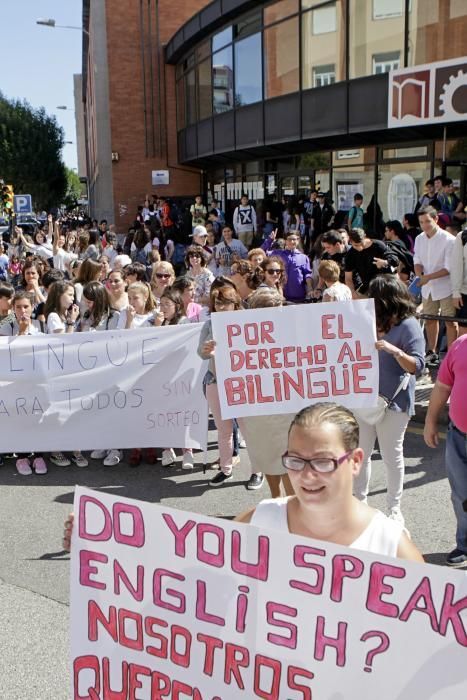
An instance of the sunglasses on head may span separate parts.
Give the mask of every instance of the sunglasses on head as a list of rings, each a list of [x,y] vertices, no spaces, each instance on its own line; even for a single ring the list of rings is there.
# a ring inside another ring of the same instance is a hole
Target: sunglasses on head
[[[159,279],[167,279],[171,277],[170,273],[156,273],[156,277]]]

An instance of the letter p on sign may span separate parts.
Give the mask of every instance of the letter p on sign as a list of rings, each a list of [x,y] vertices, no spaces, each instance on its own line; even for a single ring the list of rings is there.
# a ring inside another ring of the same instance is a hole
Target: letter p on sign
[[[32,197],[28,193],[24,195],[14,195],[14,209],[15,213],[20,214],[27,214],[32,213]]]

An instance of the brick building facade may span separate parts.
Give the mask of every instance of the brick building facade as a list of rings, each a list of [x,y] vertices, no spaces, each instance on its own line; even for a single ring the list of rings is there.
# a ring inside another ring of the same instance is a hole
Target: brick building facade
[[[193,197],[201,188],[201,175],[198,169],[180,165],[177,161],[176,109],[174,67],[164,62],[164,46],[182,24],[206,4],[205,0],[146,0],[142,3],[130,0],[83,0],[83,27],[88,33],[83,34],[83,99],[85,107],[88,181],[91,214],[99,219],[106,218],[117,225],[117,230],[125,230],[134,219],[137,205],[142,203],[146,193],[157,193],[180,197]],[[169,185],[152,186],[152,171],[169,171]]]

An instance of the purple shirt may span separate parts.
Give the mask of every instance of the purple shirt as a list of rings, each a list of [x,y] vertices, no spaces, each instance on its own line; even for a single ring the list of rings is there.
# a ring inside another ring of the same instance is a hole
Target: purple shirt
[[[312,276],[310,262],[308,256],[298,250],[269,250],[272,244],[272,240],[268,238],[263,243],[261,247],[267,252],[268,256],[273,256],[278,257],[284,262],[287,278],[287,282],[284,288],[284,295],[287,301],[296,302],[302,302],[306,299],[307,291],[306,280]]]

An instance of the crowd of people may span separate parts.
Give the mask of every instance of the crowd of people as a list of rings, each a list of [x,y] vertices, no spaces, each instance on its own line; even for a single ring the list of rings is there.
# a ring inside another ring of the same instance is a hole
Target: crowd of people
[[[356,500],[365,506],[370,488],[372,452],[377,438],[387,473],[387,516],[403,529],[405,520],[400,507],[404,481],[404,435],[414,409],[416,380],[426,369],[440,366],[440,352],[448,350],[434,394],[435,404],[429,415],[426,443],[435,446],[439,413],[449,394],[457,412],[451,413],[453,439],[447,444],[458,456],[449,476],[459,531],[456,550],[447,557],[450,564],[467,562],[467,523],[463,505],[466,501],[467,479],[458,475],[461,465],[467,474],[466,438],[467,426],[466,410],[457,408],[459,365],[467,370],[467,345],[461,337],[467,330],[467,230],[461,230],[466,214],[448,179],[439,178],[426,182],[426,194],[421,197],[415,211],[375,229],[375,201],[371,221],[363,210],[363,195],[356,193],[353,207],[340,221],[326,194],[313,191],[304,203],[284,203],[280,212],[272,206],[260,220],[249,198],[244,194],[228,220],[218,201],[212,200],[207,208],[199,195],[185,213],[164,197],[147,197],[128,232],[122,233],[107,222],[48,218],[43,227],[30,231],[17,226],[7,245],[0,249],[0,335],[7,336],[139,328],[202,322],[198,353],[208,361],[204,385],[206,398],[217,430],[219,452],[218,469],[208,484],[215,488],[232,479],[242,443],[246,444],[252,466],[247,489],[260,489],[266,479],[273,498],[284,505],[294,492],[301,505],[298,489],[305,489],[313,503],[341,462],[328,447],[316,451],[295,436],[323,417],[261,416],[231,421],[222,419],[216,375],[216,346],[209,319],[213,313],[295,304],[337,302],[343,304],[353,299],[373,298],[375,302],[380,368],[380,393],[386,402],[384,412],[355,411],[352,440],[342,426],[351,420],[347,414],[337,415],[346,461],[352,452],[351,483]],[[129,465],[154,464],[159,457],[164,468],[173,468],[178,458],[173,448],[141,450],[135,447],[128,455]],[[48,471],[44,454],[17,454],[16,468],[22,476]],[[89,466],[88,457],[77,450],[69,455],[54,452],[47,458],[57,466]],[[89,457],[115,467],[123,458],[122,451],[111,448],[93,451]],[[192,450],[184,449],[180,466],[190,471],[196,462]],[[366,522],[367,510],[356,509],[351,516]],[[274,506],[260,518],[277,518]],[[289,520],[298,518],[298,511],[289,510]],[[414,554],[405,539],[403,549]],[[464,454],[457,444],[464,437]],[[244,516],[255,522],[259,514]],[[400,529],[394,550],[399,551]]]

